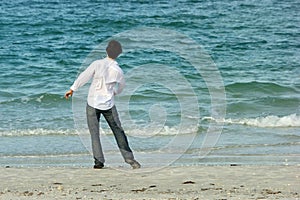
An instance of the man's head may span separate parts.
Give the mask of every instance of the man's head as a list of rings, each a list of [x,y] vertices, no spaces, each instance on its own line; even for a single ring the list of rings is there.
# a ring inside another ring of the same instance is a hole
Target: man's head
[[[106,47],[106,51],[108,56],[109,57],[113,59],[116,59],[122,52],[122,48],[121,44],[117,41],[115,40],[111,40],[108,44],[107,49]]]

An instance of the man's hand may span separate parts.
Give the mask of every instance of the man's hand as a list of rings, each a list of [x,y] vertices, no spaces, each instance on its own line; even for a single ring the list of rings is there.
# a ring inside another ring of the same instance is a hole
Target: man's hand
[[[73,95],[73,90],[70,89],[70,90],[65,93],[64,97],[67,99],[71,96]]]

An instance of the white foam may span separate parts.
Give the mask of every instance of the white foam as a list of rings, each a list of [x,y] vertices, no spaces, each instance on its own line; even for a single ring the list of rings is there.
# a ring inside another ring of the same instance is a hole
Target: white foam
[[[281,117],[273,115],[262,117],[252,118],[234,119],[230,118],[226,119],[216,119],[212,117],[203,117],[201,121],[205,120],[218,122],[228,124],[237,124],[249,126],[260,127],[272,128],[289,127],[300,127],[300,116],[296,114],[290,114],[292,115],[282,116]],[[161,135],[170,136],[180,134],[189,134],[197,132],[197,127],[187,127],[183,128],[178,126],[168,127],[170,126],[164,126],[160,127],[156,126],[155,128],[151,127],[137,128],[139,127],[133,128],[125,129],[126,133],[131,136],[148,137]],[[79,133],[75,130],[68,129],[64,130],[51,130],[40,128],[35,129],[11,130],[0,131],[0,136],[28,136],[51,135],[76,135]],[[110,129],[101,129],[101,134],[108,135],[112,134]],[[84,133],[89,134],[87,128]]]
[[[128,126],[125,130],[126,134],[132,136],[142,137],[163,136],[171,136],[179,134],[189,134],[197,132],[197,127],[187,127],[179,129],[179,127],[178,126],[168,127],[170,126],[157,127],[159,126],[155,127],[138,127],[132,128],[134,127],[128,128]],[[0,131],[0,137],[6,137],[29,136],[38,136],[59,135],[85,135],[89,136],[89,133],[88,128],[81,130],[63,129],[65,130],[55,130],[39,128],[34,128],[36,129],[27,129],[5,130]],[[100,130],[101,134],[106,135],[113,135],[112,131],[108,128],[102,129],[104,128],[100,128]]]
[[[141,137],[163,136],[171,136],[189,134],[193,134],[197,132],[198,128],[199,127],[187,127],[171,126],[173,127],[165,126],[161,127],[157,126],[158,127],[141,127],[129,128],[125,129],[126,134],[130,136]],[[112,134],[111,130],[107,129],[101,129],[101,134],[108,135],[112,135]]]
[[[23,129],[17,130],[10,130],[0,131],[0,136],[32,136],[49,135],[73,135],[77,133],[73,130],[65,129],[67,130],[55,130],[39,128],[35,128],[37,129],[27,129],[21,130]]]
[[[234,119],[228,118],[230,119],[217,120],[213,118],[209,117],[206,117],[202,119],[204,120],[211,120],[219,122],[221,122],[229,124],[238,124],[250,126],[261,127],[270,127],[268,128],[277,127],[300,127],[300,117],[296,114],[290,114],[292,115],[283,116],[279,117],[279,116],[272,115],[263,117],[252,118]]]

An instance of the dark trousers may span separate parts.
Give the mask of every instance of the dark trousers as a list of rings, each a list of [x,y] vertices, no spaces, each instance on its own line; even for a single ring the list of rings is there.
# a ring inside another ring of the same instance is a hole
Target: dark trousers
[[[99,123],[101,114],[102,114],[107,122],[113,133],[121,153],[125,161],[131,160],[135,159],[134,158],[132,151],[129,146],[128,141],[120,122],[117,111],[115,106],[108,110],[102,110],[96,109],[88,105],[87,104],[86,110],[88,127],[91,135],[92,146],[93,154],[94,158],[103,163],[105,162],[105,161],[101,144],[100,139],[100,135]]]

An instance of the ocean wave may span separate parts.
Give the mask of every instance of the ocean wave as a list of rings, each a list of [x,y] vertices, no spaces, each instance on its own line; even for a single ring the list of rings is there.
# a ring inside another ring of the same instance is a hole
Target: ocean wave
[[[186,127],[172,126],[150,125],[152,126],[128,127],[124,126],[125,131],[128,136],[136,137],[147,138],[155,136],[173,136],[180,135],[193,134],[197,133],[199,128],[197,127]],[[113,134],[111,130],[107,128],[101,128],[99,132],[103,135],[113,135]],[[88,129],[84,129],[86,130],[81,130],[77,133],[80,135],[87,135],[89,134]]]
[[[255,92],[256,94],[260,93],[273,95],[272,94],[279,94],[293,93],[297,93],[297,92],[296,88],[288,86],[284,86],[279,84],[266,82],[261,82],[253,81],[251,82],[247,82],[233,83],[226,86],[226,91],[230,93],[239,93],[246,94],[250,92]]]
[[[274,83],[252,81],[254,82],[240,83],[236,83],[230,84],[226,86],[227,108],[227,113],[239,113],[237,114],[246,113],[255,113],[261,111],[267,113],[271,109],[276,113],[282,113],[283,110],[286,113],[292,113],[299,108],[299,92],[296,86],[285,86]]]
[[[27,136],[40,136],[57,135],[64,135],[62,136],[71,135],[75,135],[77,134],[76,131],[68,129],[64,130],[55,130],[39,128],[35,128],[37,129],[28,129],[20,130],[22,129],[14,130],[6,130],[0,131],[0,137],[10,137]]]
[[[148,127],[150,126],[140,127],[126,127],[125,130],[127,135],[135,137],[141,137],[164,136],[173,136],[179,134],[181,135],[186,134],[190,134],[195,133],[198,131],[198,127],[190,127],[180,128],[176,126],[171,127],[169,126],[162,126],[156,125],[158,126],[154,126]],[[62,130],[48,129],[41,128],[37,128],[35,129],[26,129],[4,130],[0,131],[0,137],[7,137],[30,136],[47,136],[54,135],[58,136],[75,135],[89,135],[88,127],[87,129],[81,130],[66,129]],[[100,128],[100,133],[103,135],[113,135],[112,131],[108,128]]]
[[[63,95],[46,93],[39,93],[41,94],[37,94],[28,96],[23,96],[21,95],[17,97],[11,97],[11,98],[0,101],[0,104],[20,103],[26,104],[35,103],[49,103],[53,102],[58,103],[56,102],[61,102],[65,101]]]
[[[143,137],[162,136],[173,136],[178,135],[193,134],[198,132],[198,127],[190,127],[180,128],[176,126],[171,127],[169,126],[164,126],[160,128],[158,125],[156,129],[156,127],[154,127],[136,128],[130,129],[126,131],[128,135],[139,137]]]
[[[277,116],[273,115],[262,117],[253,118],[233,119],[230,118],[221,120],[212,118],[210,117],[204,117],[203,120],[210,120],[218,122],[220,122],[228,124],[238,124],[242,125],[258,127],[269,128],[275,128],[294,127],[300,127],[300,116],[296,114],[290,114],[292,115],[282,116]]]
[[[290,113],[291,112],[299,107],[299,103],[300,103],[299,97],[298,97],[290,95],[288,96],[283,96],[285,97],[277,96],[257,97],[254,96],[250,98],[240,98],[237,100],[228,99],[227,106],[227,112],[230,113],[250,113],[262,111],[267,111],[271,106],[273,110],[283,111],[287,111],[290,110]]]

